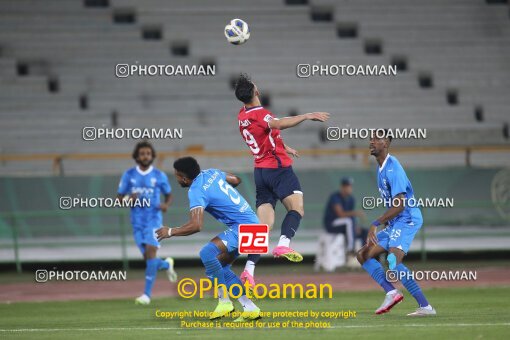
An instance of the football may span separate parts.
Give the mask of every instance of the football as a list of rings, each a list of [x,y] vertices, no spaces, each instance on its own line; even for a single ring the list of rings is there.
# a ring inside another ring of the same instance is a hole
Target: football
[[[231,44],[238,45],[244,44],[248,40],[250,36],[250,31],[248,25],[245,21],[236,18],[236,19],[231,20],[231,22],[225,26],[224,34],[227,39]]]

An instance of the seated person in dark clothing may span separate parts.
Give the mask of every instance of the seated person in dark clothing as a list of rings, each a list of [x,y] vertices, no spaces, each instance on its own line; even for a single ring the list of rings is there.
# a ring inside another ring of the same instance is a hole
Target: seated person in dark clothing
[[[333,193],[331,195],[326,206],[324,217],[324,225],[327,232],[333,234],[337,234],[341,233],[345,235],[346,243],[346,249],[349,256],[348,263],[354,255],[355,240],[359,235],[361,230],[357,230],[356,225],[357,221],[357,217],[365,217],[364,212],[355,210],[356,203],[353,194],[353,179],[348,177],[341,178],[340,190]]]

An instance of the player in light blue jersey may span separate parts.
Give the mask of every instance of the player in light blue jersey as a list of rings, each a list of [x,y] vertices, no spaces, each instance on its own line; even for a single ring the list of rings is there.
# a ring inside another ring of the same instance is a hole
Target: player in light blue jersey
[[[238,296],[242,293],[238,289],[242,284],[239,278],[231,269],[232,262],[239,256],[238,247],[238,225],[243,224],[259,224],[259,220],[247,202],[235,188],[241,181],[239,177],[216,169],[209,169],[201,171],[199,165],[193,157],[185,157],[174,161],[175,176],[179,184],[183,187],[189,187],[188,195],[190,208],[190,218],[188,222],[178,227],[171,228],[163,227],[157,231],[158,240],[178,236],[186,236],[202,231],[204,212],[205,210],[220,222],[226,225],[227,229],[219,234],[201,249],[200,257],[206,270],[207,277],[213,281],[217,280],[218,285],[224,285],[229,292],[233,284],[232,290],[233,296]],[[238,300],[243,307],[244,311],[236,322],[250,321],[260,318],[260,310],[244,293]],[[222,289],[218,289],[219,303],[211,315],[211,320],[221,318],[234,310],[234,306],[228,295]]]
[[[386,277],[385,272],[380,262],[375,259],[382,253],[387,252],[388,268],[392,271],[391,280],[398,277],[403,285],[416,300],[419,306],[415,312],[408,314],[408,316],[423,316],[436,315],[436,311],[428,302],[409,270],[402,262],[410,247],[412,241],[423,223],[422,214],[418,207],[408,204],[409,200],[414,201],[414,192],[411,184],[404,170],[397,159],[389,154],[388,150],[391,142],[391,138],[379,138],[373,135],[370,141],[370,152],[378,161],[377,178],[378,188],[387,208],[386,212],[372,223],[367,238],[367,243],[358,253],[357,258],[361,265],[386,292],[386,296],[381,306],[376,310],[376,314],[382,314],[388,312],[397,304],[403,300],[404,296],[388,280],[390,276]],[[385,228],[377,232],[379,225],[385,226]]]
[[[163,260],[156,257],[157,251],[160,246],[155,233],[163,224],[162,212],[166,212],[172,200],[171,188],[165,173],[153,167],[152,163],[156,156],[155,148],[148,141],[142,141],[136,145],[132,156],[138,165],[127,170],[123,175],[119,184],[118,197],[122,198],[127,195],[132,199],[144,200],[149,202],[149,206],[135,206],[131,208],[131,221],[135,243],[143,255],[146,262],[145,281],[144,293],[136,299],[135,304],[149,305],[153,286],[156,279],[158,270],[166,270],[169,280],[174,283],[177,279],[177,275],[174,269],[174,261],[170,257]],[[161,202],[161,194],[165,199]]]

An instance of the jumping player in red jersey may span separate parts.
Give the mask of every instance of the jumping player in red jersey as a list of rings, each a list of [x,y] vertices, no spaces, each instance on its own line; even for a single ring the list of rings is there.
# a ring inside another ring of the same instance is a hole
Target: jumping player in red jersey
[[[297,231],[300,221],[304,214],[303,197],[299,181],[291,166],[293,161],[289,155],[299,157],[298,152],[285,144],[279,131],[293,127],[306,120],[324,122],[328,120],[330,114],[325,112],[308,113],[292,117],[275,118],[272,113],[262,107],[257,86],[243,73],[236,84],[235,91],[236,98],[245,104],[238,113],[238,118],[240,133],[250,149],[254,157],[254,173],[256,189],[256,203],[257,213],[260,223],[269,225],[272,229],[275,216],[274,210],[277,200],[280,200],[287,210],[287,214],[283,221],[281,228],[281,235],[277,246],[273,251],[274,257],[283,257],[293,262],[299,262],[303,259],[302,255],[290,248],[290,241]],[[260,255],[253,254],[248,256],[245,270],[240,277],[243,282],[248,281],[254,285],[253,272]]]

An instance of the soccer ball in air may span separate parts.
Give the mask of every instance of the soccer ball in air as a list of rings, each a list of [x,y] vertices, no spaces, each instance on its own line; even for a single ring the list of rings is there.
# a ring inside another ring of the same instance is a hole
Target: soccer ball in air
[[[230,43],[235,45],[239,45],[245,43],[249,39],[250,35],[250,31],[247,23],[240,19],[233,19],[229,24],[225,26],[225,30],[224,32],[225,36]]]

